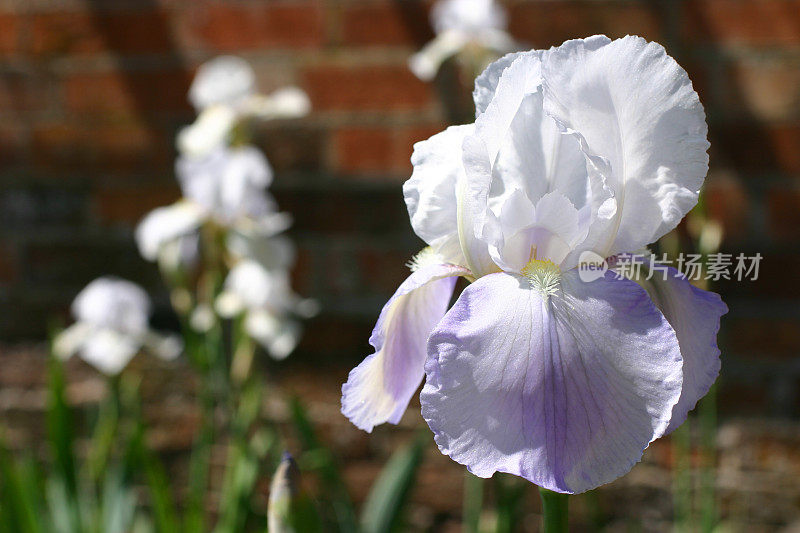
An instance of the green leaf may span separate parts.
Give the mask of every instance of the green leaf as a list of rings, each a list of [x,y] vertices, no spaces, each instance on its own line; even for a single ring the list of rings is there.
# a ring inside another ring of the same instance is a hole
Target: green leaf
[[[292,420],[295,428],[304,450],[315,459],[312,469],[317,471],[324,491],[331,506],[339,530],[346,532],[358,531],[358,525],[354,508],[334,458],[330,451],[322,445],[317,435],[304,407],[297,398],[292,398],[290,405]]]
[[[525,481],[509,475],[500,475],[495,478],[496,481],[495,486],[497,494],[497,533],[510,533],[516,530],[522,518],[522,508],[523,500],[528,483]]]
[[[474,475],[468,471],[465,471],[464,483],[463,506],[463,531],[466,533],[478,533],[482,511],[483,503],[483,496],[485,480]]]
[[[220,532],[242,531],[245,527],[251,509],[250,500],[260,472],[260,463],[274,443],[274,435],[263,430],[256,431],[251,439],[247,439],[248,432],[256,420],[260,411],[262,392],[259,382],[251,381],[243,390],[239,399],[238,406],[232,425],[234,440],[230,448],[221,497],[220,512],[221,516],[216,530]]]
[[[126,482],[122,469],[116,467],[108,470],[103,486],[101,520],[103,533],[125,533],[132,528],[137,502],[136,496],[132,488]]]
[[[417,471],[422,461],[425,441],[422,437],[418,437],[411,445],[396,451],[373,485],[363,509],[361,518],[362,532],[367,533],[388,533],[399,530],[402,524],[402,515],[415,481]]]
[[[37,533],[43,530],[38,504],[41,500],[35,475],[31,463],[25,463],[25,469],[19,469],[4,444],[0,442],[0,504],[4,510],[3,523],[12,531],[22,533]]]
[[[57,359],[51,356],[49,367],[49,381],[47,411],[47,419],[48,437],[56,470],[63,480],[70,495],[74,496],[77,492],[77,486],[75,462],[73,448],[73,419],[71,410],[66,400],[66,387],[62,363]]]
[[[141,425],[131,444],[135,456],[141,468],[144,472],[152,504],[156,529],[161,532],[174,532],[179,531],[179,524],[174,502],[170,490],[169,480],[161,464],[147,447],[144,441],[144,430]]]

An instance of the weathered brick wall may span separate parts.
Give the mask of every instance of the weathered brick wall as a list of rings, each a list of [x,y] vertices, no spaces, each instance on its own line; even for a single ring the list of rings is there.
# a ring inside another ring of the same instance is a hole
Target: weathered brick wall
[[[307,119],[261,125],[255,136],[279,174],[273,189],[282,207],[296,216],[292,234],[300,247],[296,278],[298,291],[322,300],[326,311],[311,324],[301,351],[323,358],[343,357],[343,367],[367,352],[367,336],[380,306],[406,274],[404,263],[420,245],[408,225],[399,184],[409,175],[412,144],[440,130],[452,115],[439,103],[448,86],[423,84],[406,69],[407,58],[432,36],[427,21],[428,3],[411,0],[105,0],[0,0],[0,337],[10,340],[43,336],[49,317],[64,310],[71,298],[90,278],[110,272],[159,288],[156,269],[139,258],[132,242],[133,225],[147,210],[171,201],[179,195],[172,174],[174,132],[194,117],[184,97],[197,64],[219,53],[237,53],[253,63],[265,91],[291,83],[303,87],[310,95],[315,109]],[[708,111],[712,144],[712,170],[707,188],[710,210],[726,227],[725,251],[764,254],[760,281],[719,285],[732,309],[724,325],[725,371],[721,402],[726,411],[798,415],[800,312],[800,253],[800,0],[508,0],[513,36],[537,47],[548,47],[569,38],[604,32],[611,36],[637,34],[659,41],[688,69]]]

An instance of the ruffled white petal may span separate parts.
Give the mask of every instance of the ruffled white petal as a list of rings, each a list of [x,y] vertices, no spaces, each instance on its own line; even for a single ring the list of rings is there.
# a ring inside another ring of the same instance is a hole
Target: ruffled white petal
[[[416,234],[427,243],[436,249],[447,248],[460,251],[457,226],[458,206],[456,187],[459,178],[464,175],[464,167],[462,162],[461,149],[464,138],[473,131],[473,125],[467,126],[453,126],[427,140],[416,143],[411,160],[414,167],[412,175],[404,184],[403,191],[412,226]],[[457,258],[450,257],[445,254],[452,262],[459,262]]]
[[[601,36],[570,41],[545,53],[543,59],[544,108],[568,132],[574,133],[581,142],[584,150],[604,174],[617,202],[617,212],[600,248],[594,250],[604,257],[619,252],[629,252],[653,242],[676,226],[683,216],[694,206],[708,167],[707,127],[703,108],[687,74],[659,45],[631,36],[613,41]]]
[[[473,94],[473,99],[476,106],[476,117],[479,117],[487,108],[494,97],[500,78],[504,72],[519,56],[526,52],[512,52],[493,62],[485,69],[483,73],[476,78]]]

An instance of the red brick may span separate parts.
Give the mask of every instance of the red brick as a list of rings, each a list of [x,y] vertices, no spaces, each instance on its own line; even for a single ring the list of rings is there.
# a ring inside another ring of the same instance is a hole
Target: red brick
[[[167,136],[151,129],[140,123],[87,125],[74,123],[46,123],[33,128],[33,155],[37,166],[48,171],[55,171],[69,169],[88,169],[106,171],[144,171],[156,169],[166,170],[170,167],[171,141]]]
[[[434,126],[402,127],[357,127],[337,130],[334,137],[334,146],[337,156],[338,170],[345,173],[388,173],[405,180],[410,175],[412,168],[410,161],[414,143],[423,140],[444,129],[444,126]]]
[[[48,78],[37,73],[33,73],[27,70],[16,70],[3,73],[0,79],[0,111],[16,114],[22,111],[29,111],[40,110],[48,106],[47,96]]]
[[[762,174],[766,172],[783,172],[791,174],[800,174],[800,123],[793,123],[769,125],[751,121],[737,121],[739,122],[711,124],[710,135],[712,144],[711,159],[716,164],[730,164],[737,170]]]
[[[80,113],[106,113],[125,116],[147,114],[166,111],[187,112],[191,110],[186,97],[191,79],[189,73],[179,70],[165,70],[161,71],[133,71],[125,72],[83,73],[70,75],[64,81],[65,101],[70,110]]]
[[[8,165],[25,161],[28,155],[26,151],[28,144],[28,137],[23,129],[13,124],[7,123],[0,126],[0,165]]]
[[[511,7],[509,19],[509,30],[514,37],[540,48],[558,45],[566,40],[603,33],[613,38],[633,34],[639,35],[650,40],[661,40],[663,14],[656,3],[635,2],[584,1],[528,2],[520,3]]]
[[[405,1],[388,4],[358,5],[343,8],[342,21],[342,40],[345,45],[393,45],[420,46],[433,37],[433,33],[428,22],[428,11],[422,3]]]
[[[733,177],[711,174],[704,187],[704,195],[708,216],[722,225],[724,231],[723,236],[726,241],[735,240],[743,237],[747,234],[749,227],[751,204],[746,191],[741,182]]]
[[[776,45],[775,46],[800,44],[800,0],[690,0],[683,3],[684,29],[685,35],[690,41],[714,44]]]
[[[38,55],[77,55],[94,54],[106,51],[115,53],[134,54],[169,52],[173,49],[171,35],[170,22],[166,12],[159,10],[93,12],[88,11],[47,13],[37,14],[32,17],[31,44],[34,53]]]
[[[800,189],[796,188],[780,187],[774,187],[768,192],[767,199],[767,215],[770,234],[777,239],[783,240],[800,241]]]
[[[347,67],[325,66],[313,68],[305,73],[306,86],[315,109],[324,110],[376,110],[419,109],[431,104],[433,96],[431,86],[417,79],[405,65],[401,66],[369,66]]]
[[[20,26],[20,16],[15,14],[8,13],[4,13],[0,15],[0,56],[6,56],[11,55],[18,51]]]
[[[167,205],[177,200],[181,196],[177,185],[156,185],[150,186],[136,185],[128,187],[103,188],[97,192],[94,199],[96,210],[103,222],[136,224],[147,213],[157,207]]]
[[[780,57],[742,61],[728,66],[728,82],[724,84],[727,95],[725,105],[734,113],[745,113],[757,119],[766,121],[775,120],[782,121],[800,117],[800,60],[787,60]]]
[[[272,2],[241,5],[215,4],[205,6],[193,15],[193,23],[189,31],[207,47],[213,50],[230,51],[278,46],[289,47],[311,47],[321,45],[324,40],[324,28],[321,7],[318,2],[309,2],[282,4]]]
[[[350,128],[337,131],[334,139],[338,161],[339,169],[344,172],[377,172],[389,170],[395,166],[394,153],[394,136],[391,130],[380,128]]]

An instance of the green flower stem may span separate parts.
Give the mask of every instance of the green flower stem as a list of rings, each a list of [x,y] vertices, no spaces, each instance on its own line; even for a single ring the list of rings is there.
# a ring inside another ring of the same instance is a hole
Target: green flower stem
[[[544,533],[564,533],[568,532],[568,495],[553,492],[543,488],[539,489],[542,502],[543,516]]]
[[[484,480],[468,472],[465,472],[463,502],[463,529],[465,533],[478,533],[482,510],[484,486]]]

